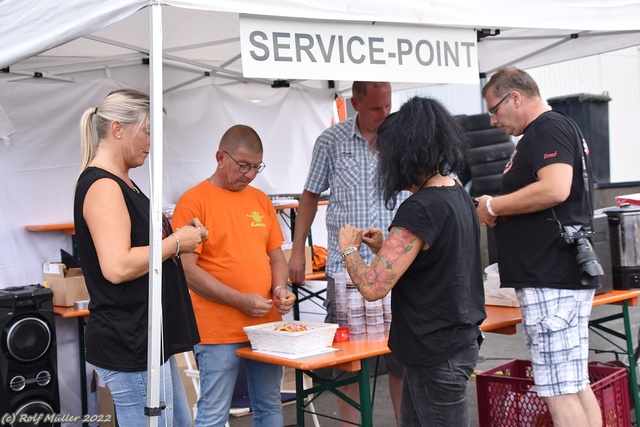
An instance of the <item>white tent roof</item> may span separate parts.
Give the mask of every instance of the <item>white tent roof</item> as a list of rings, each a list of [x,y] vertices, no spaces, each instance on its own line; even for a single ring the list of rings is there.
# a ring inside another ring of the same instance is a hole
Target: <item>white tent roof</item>
[[[188,84],[206,78],[215,78],[217,84],[235,84],[239,81],[271,85],[272,79],[247,80],[242,77],[238,17],[242,13],[257,15],[341,21],[381,22],[486,29],[489,36],[479,36],[478,52],[480,72],[489,74],[502,65],[511,64],[524,68],[534,67],[623,48],[640,44],[640,1],[568,0],[541,0],[534,2],[491,0],[480,2],[473,0],[404,1],[372,0],[287,0],[271,1],[249,0],[164,0],[156,3],[169,6],[163,10],[164,68],[181,74],[180,84]],[[150,0],[67,0],[63,2],[43,2],[39,0],[4,0],[0,5],[0,68],[9,67],[11,73],[0,74],[0,78],[14,78],[24,75],[31,77],[38,71],[45,77],[61,77],[81,71],[119,67],[140,63],[148,57],[149,35],[148,14],[143,9],[155,2]]]

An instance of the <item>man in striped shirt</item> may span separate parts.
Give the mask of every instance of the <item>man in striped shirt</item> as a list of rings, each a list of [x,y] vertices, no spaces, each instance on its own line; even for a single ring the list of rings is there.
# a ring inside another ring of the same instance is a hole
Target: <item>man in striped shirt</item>
[[[321,193],[330,189],[329,201],[326,214],[326,222],[328,234],[328,258],[326,267],[327,283],[327,293],[324,305],[327,309],[326,323],[337,323],[337,314],[335,308],[335,274],[344,270],[338,243],[338,234],[341,227],[347,224],[363,229],[370,227],[380,228],[386,232],[397,210],[387,210],[375,186],[377,159],[376,141],[378,128],[390,113],[392,88],[388,82],[353,82],[351,103],[357,115],[334,125],[323,132],[316,140],[309,172],[297,211],[296,223],[289,266],[290,280],[295,283],[303,283],[305,267],[304,245],[317,211],[318,203]],[[389,369],[389,385],[397,422],[399,415],[402,381],[402,366],[397,366],[387,358]],[[358,422],[358,411],[339,399],[339,412],[342,419]],[[361,254],[365,263],[370,264],[374,257],[367,245],[362,245]],[[358,392],[357,383],[345,387],[346,394],[357,400]]]

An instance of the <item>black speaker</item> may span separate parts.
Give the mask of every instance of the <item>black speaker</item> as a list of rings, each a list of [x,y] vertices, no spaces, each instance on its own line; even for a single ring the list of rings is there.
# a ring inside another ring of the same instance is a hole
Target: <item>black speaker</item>
[[[59,419],[60,408],[57,372],[57,359],[55,325],[53,306],[53,292],[39,284],[0,289],[0,417],[3,425],[18,426],[60,426]]]

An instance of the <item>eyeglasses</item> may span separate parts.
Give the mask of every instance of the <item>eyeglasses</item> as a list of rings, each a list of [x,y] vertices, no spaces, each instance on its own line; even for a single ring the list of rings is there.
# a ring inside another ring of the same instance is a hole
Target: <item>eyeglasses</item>
[[[510,95],[511,92],[509,92],[495,105],[491,108],[488,109],[488,114],[491,116],[495,116],[496,113],[502,103],[506,100],[507,100]]]
[[[259,164],[255,165],[246,164],[242,164],[237,161],[227,152],[223,150],[223,152],[229,156],[238,166],[238,171],[244,174],[248,173],[251,169],[257,174],[264,170],[266,166],[263,161]]]

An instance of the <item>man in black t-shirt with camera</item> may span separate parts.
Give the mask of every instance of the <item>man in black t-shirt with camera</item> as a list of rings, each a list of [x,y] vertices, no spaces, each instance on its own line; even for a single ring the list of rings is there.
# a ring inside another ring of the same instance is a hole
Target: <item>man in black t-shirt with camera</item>
[[[537,392],[547,405],[555,425],[588,426],[601,426],[601,411],[589,385],[588,368],[588,324],[593,299],[602,271],[589,241],[593,190],[590,178],[589,150],[576,124],[569,118],[551,110],[541,97],[536,82],[525,72],[513,67],[506,67],[499,70],[483,88],[482,95],[487,104],[492,124],[515,136],[522,136],[504,170],[501,195],[494,197],[484,195],[478,198],[477,212],[481,223],[495,229],[501,286],[515,288],[522,313],[525,341],[529,350]]]

